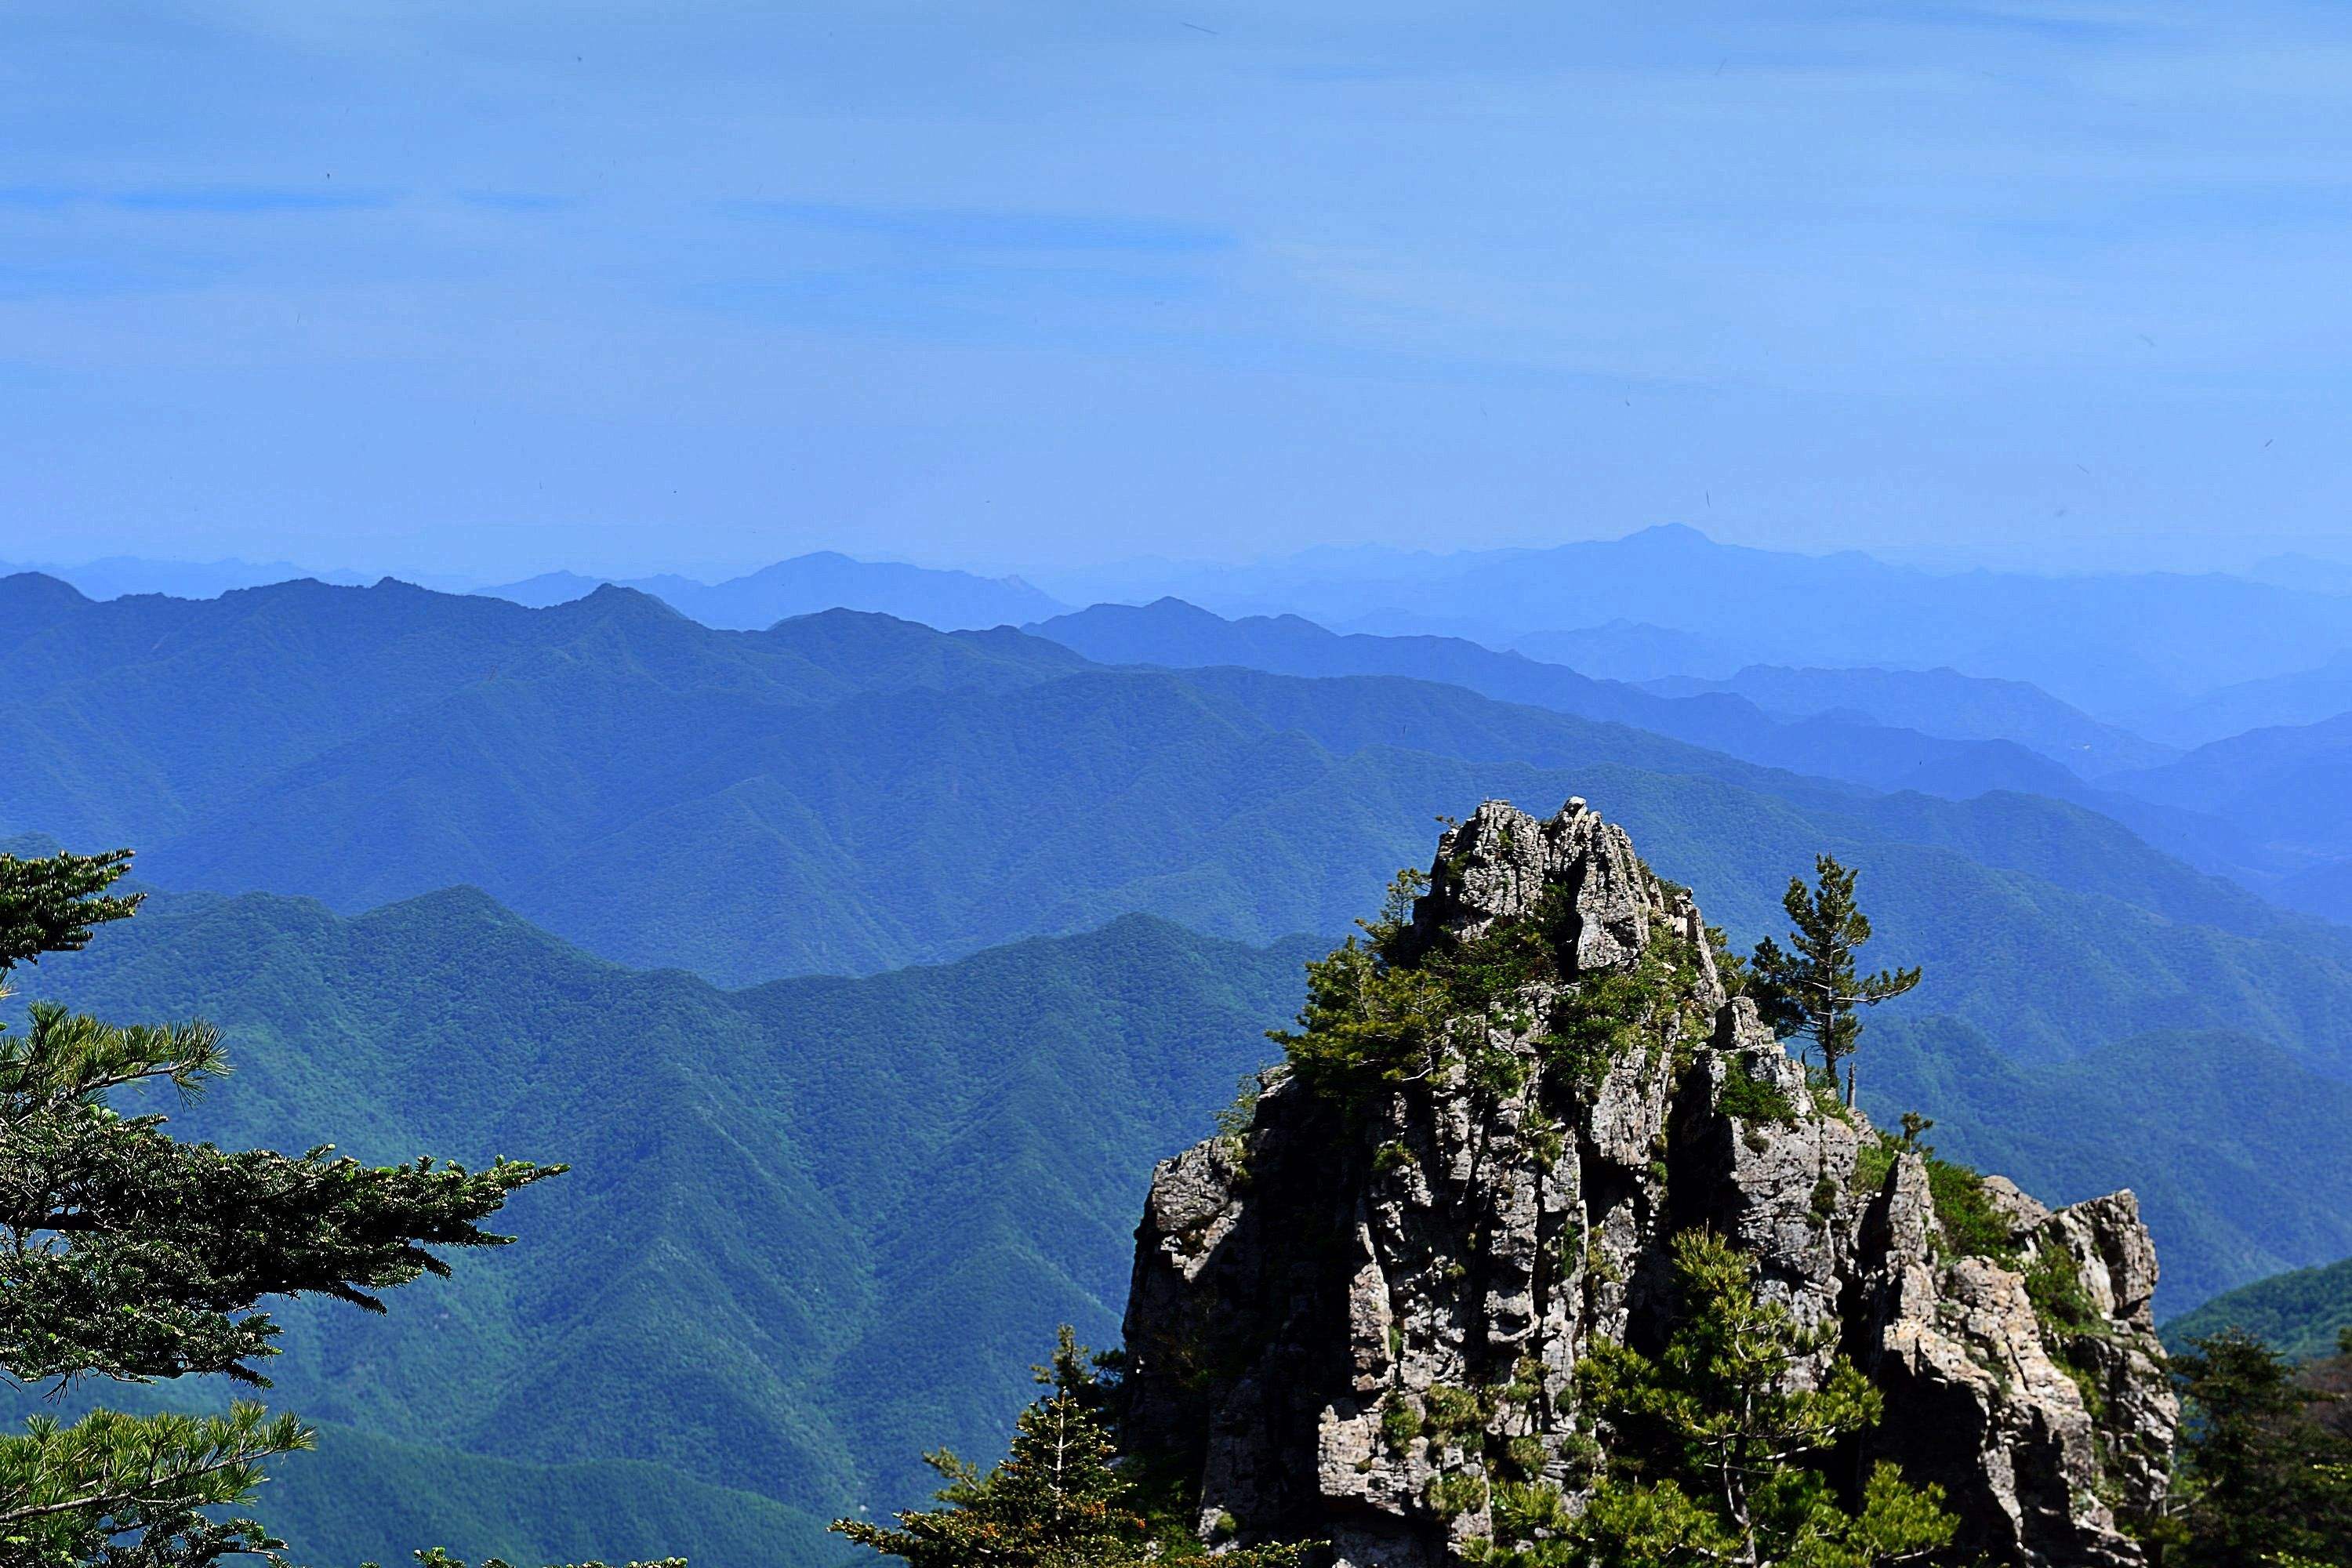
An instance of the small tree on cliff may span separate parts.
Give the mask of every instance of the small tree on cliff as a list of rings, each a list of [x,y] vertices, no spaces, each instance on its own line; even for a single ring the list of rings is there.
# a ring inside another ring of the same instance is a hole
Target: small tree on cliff
[[[1880,1397],[1852,1363],[1838,1355],[1817,1380],[1803,1375],[1834,1342],[1835,1325],[1801,1326],[1784,1305],[1759,1297],[1748,1260],[1709,1232],[1685,1232],[1673,1248],[1680,1306],[1670,1339],[1654,1360],[1622,1345],[1603,1344],[1578,1368],[1581,1392],[1612,1428],[1608,1468],[1583,1513],[1563,1531],[1569,1562],[1598,1568],[1662,1568],[1730,1563],[1759,1568],[1876,1568],[1924,1559],[1949,1546],[1958,1523],[1941,1506],[1940,1489],[1911,1487],[1893,1464],[1879,1463],[1864,1483],[1858,1509],[1849,1510],[1820,1467],[1837,1442],[1877,1423]]]
[[[27,1033],[0,1038],[0,1371],[18,1385],[66,1385],[90,1374],[139,1383],[208,1373],[266,1387],[254,1363],[273,1353],[277,1326],[254,1308],[268,1297],[316,1292],[382,1311],[379,1291],[448,1268],[425,1247],[492,1246],[509,1240],[477,1228],[516,1189],[562,1169],[502,1160],[481,1173],[430,1162],[373,1169],[320,1149],[299,1157],[179,1142],[164,1134],[162,1116],[125,1116],[108,1103],[115,1091],[160,1079],[192,1096],[226,1069],[216,1032],[203,1024],[118,1026],[36,1003]],[[247,1502],[268,1458],[310,1446],[311,1435],[293,1419],[240,1402],[226,1416],[132,1415],[100,1409],[68,1426],[44,1416],[0,1441],[0,1563],[11,1568],[201,1568],[226,1554],[277,1548],[257,1521],[212,1516]],[[139,900],[108,895],[130,858],[122,852],[26,860],[0,855],[0,983],[16,965],[86,946],[96,926],[131,915]]]
[[[1292,1568],[1301,1554],[1297,1546],[1225,1548],[1211,1559],[1184,1522],[1152,1503],[1128,1468],[1118,1466],[1106,1410],[1113,1393],[1066,1325],[1052,1364],[1034,1370],[1050,1390],[1020,1414],[1008,1457],[986,1473],[944,1448],[923,1457],[948,1482],[936,1495],[942,1508],[899,1512],[895,1528],[858,1520],[836,1520],[832,1530],[916,1568]]]
[[[1922,978],[1918,967],[1859,975],[1855,953],[1872,936],[1871,921],[1859,910],[1854,895],[1855,874],[1827,854],[1816,859],[1817,883],[1809,889],[1801,878],[1792,878],[1782,902],[1792,925],[1790,952],[1768,936],[1756,946],[1748,987],[1766,1022],[1784,1037],[1808,1037],[1819,1047],[1832,1087],[1837,1083],[1839,1063],[1853,1055],[1862,1028],[1858,1009],[1875,1005],[1912,990]],[[1843,1087],[1847,1104],[1853,1102],[1853,1076],[1849,1067]]]
[[[2189,1414],[2168,1513],[2156,1531],[2166,1568],[2288,1568],[2352,1563],[2352,1443],[2314,1416],[2325,1398],[2304,1385],[2284,1358],[2252,1336],[2234,1329],[2191,1342],[2191,1350],[2172,1361]]]

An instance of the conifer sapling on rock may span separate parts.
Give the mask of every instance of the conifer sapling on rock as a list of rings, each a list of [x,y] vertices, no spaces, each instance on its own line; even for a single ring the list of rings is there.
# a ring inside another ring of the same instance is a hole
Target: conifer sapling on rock
[[[1872,937],[1872,924],[1854,901],[1855,873],[1824,853],[1816,859],[1817,883],[1811,889],[1793,877],[1782,901],[1792,925],[1792,952],[1768,936],[1754,949],[1749,989],[1766,1022],[1782,1037],[1808,1037],[1819,1047],[1829,1083],[1837,1088],[1839,1064],[1853,1054],[1862,1027],[1857,1009],[1880,1004],[1912,990],[1922,978],[1919,968],[1885,971],[1867,976],[1858,974],[1854,954]],[[1843,1087],[1847,1105],[1853,1102],[1853,1079],[1850,1066]]]

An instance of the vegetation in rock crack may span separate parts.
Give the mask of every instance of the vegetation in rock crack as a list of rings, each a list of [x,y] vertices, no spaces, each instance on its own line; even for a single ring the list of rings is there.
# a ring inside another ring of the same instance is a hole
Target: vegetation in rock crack
[[[1801,1325],[1786,1307],[1759,1295],[1749,1261],[1718,1237],[1696,1230],[1677,1237],[1673,1252],[1679,1305],[1668,1342],[1654,1358],[1618,1344],[1602,1344],[1577,1368],[1580,1394],[1606,1424],[1605,1461],[1582,1511],[1571,1514],[1559,1490],[1547,1482],[1497,1487],[1495,1537],[1475,1544],[1469,1556],[1487,1568],[1670,1568],[1733,1563],[1759,1568],[1866,1568],[1923,1560],[1949,1547],[1958,1528],[1937,1488],[1910,1486],[1893,1464],[1879,1463],[1853,1499],[1843,1495],[1825,1469],[1832,1449],[1879,1420],[1881,1399],[1851,1361],[1832,1355],[1818,1378],[1801,1375],[1832,1350],[1836,1325]]]
[[[1342,1098],[1428,1079],[1458,1067],[1471,1085],[1491,1098],[1516,1090],[1524,1069],[1518,1058],[1489,1043],[1493,1028],[1530,1037],[1541,1060],[1587,1089],[1597,1084],[1612,1064],[1635,1049],[1663,1049],[1668,1023],[1694,994],[1700,971],[1697,951],[1661,922],[1632,969],[1576,976],[1563,954],[1571,950],[1573,916],[1564,887],[1547,887],[1527,916],[1496,921],[1475,937],[1417,933],[1412,924],[1413,900],[1427,885],[1426,874],[1410,868],[1397,873],[1377,918],[1358,922],[1362,933],[1307,966],[1307,997],[1295,1029],[1269,1031],[1303,1082]],[[1560,987],[1538,1014],[1528,989],[1544,982]]]
[[[1240,1545],[1225,1541],[1204,1543],[1185,1520],[1181,1499],[1153,1484],[1146,1466],[1116,1463],[1113,1409],[1118,1396],[1114,1358],[1090,1356],[1065,1326],[1052,1363],[1035,1370],[1048,1391],[1020,1414],[1007,1458],[985,1472],[945,1448],[923,1457],[946,1479],[934,1510],[899,1511],[895,1527],[846,1518],[831,1527],[854,1542],[920,1568],[1119,1568],[1129,1563],[1227,1568],[1293,1568],[1304,1550],[1297,1544]]]
[[[1795,1122],[1798,1114],[1796,1106],[1780,1085],[1736,1069],[1727,1076],[1717,1103],[1722,1113],[1743,1121],[1787,1124]]]
[[[1857,1047],[1862,1026],[1858,1010],[1876,1005],[1916,988],[1922,975],[1918,968],[1883,971],[1865,976],[1857,972],[1856,952],[1872,936],[1872,924],[1854,900],[1855,873],[1827,854],[1816,857],[1816,884],[1809,889],[1801,878],[1792,878],[1782,902],[1792,927],[1789,950],[1769,936],[1757,943],[1748,986],[1766,1021],[1783,1037],[1806,1037],[1818,1049],[1831,1083],[1836,1085],[1840,1062],[1849,1060]],[[1853,1074],[1849,1065],[1843,1088],[1847,1105],[1853,1103]]]
[[[89,1375],[142,1383],[208,1373],[266,1387],[256,1363],[274,1353],[275,1323],[255,1308],[267,1298],[317,1292],[381,1312],[380,1291],[448,1268],[428,1247],[491,1246],[509,1240],[478,1227],[515,1190],[561,1169],[504,1160],[479,1173],[431,1162],[372,1169],[321,1148],[298,1157],[180,1142],[165,1134],[162,1116],[124,1117],[108,1104],[110,1091],[161,1079],[193,1096],[227,1068],[215,1032],[201,1023],[120,1026],[37,1003],[27,1033],[0,1041],[0,1370],[17,1384],[65,1386]],[[266,1458],[310,1446],[312,1435],[294,1419],[241,1401],[224,1415],[129,1415],[101,1408],[69,1425],[44,1415],[0,1442],[0,1563],[37,1568],[101,1563],[112,1568],[199,1568],[228,1553],[274,1553],[280,1545],[253,1519],[218,1517],[249,1501]],[[0,858],[0,973],[85,945],[96,926],[131,915],[139,900],[106,893],[127,868],[128,851],[97,857]]]
[[[2188,1416],[2167,1511],[2147,1531],[2160,1568],[2301,1568],[2352,1563],[2352,1439],[2320,1419],[2326,1398],[2298,1382],[2292,1363],[2249,1334],[2233,1329],[2196,1340],[2172,1363],[2185,1398]]]
[[[2014,1239],[2010,1221],[1996,1209],[1987,1194],[1983,1173],[1969,1165],[1942,1158],[1921,1137],[1935,1122],[1915,1112],[1906,1112],[1901,1134],[1883,1132],[1858,1150],[1853,1183],[1858,1191],[1875,1192],[1883,1187],[1897,1159],[1904,1153],[1918,1154],[1927,1171],[1931,1205],[1942,1233],[1941,1244],[1952,1256],[1986,1258],[2013,1268],[2020,1264],[2020,1250]]]

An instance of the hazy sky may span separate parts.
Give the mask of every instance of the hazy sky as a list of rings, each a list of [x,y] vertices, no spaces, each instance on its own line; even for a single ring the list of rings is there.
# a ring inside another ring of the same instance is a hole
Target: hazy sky
[[[741,567],[814,547],[996,568],[1151,552],[1233,557],[1320,542],[1533,544],[1683,520],[1739,542],[1951,550],[2062,561],[2231,562],[2287,546],[2352,554],[2352,8],[2331,4],[1391,4],[1385,0],[1099,0],[955,5],[484,0],[17,0],[0,52],[0,559],[75,560],[116,552],[467,573]]]

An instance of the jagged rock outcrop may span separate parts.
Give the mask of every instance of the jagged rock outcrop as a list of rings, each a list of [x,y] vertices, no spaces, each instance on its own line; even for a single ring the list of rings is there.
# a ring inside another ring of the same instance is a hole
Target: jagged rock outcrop
[[[1672,1320],[1669,1238],[1706,1226],[1755,1258],[1761,1290],[1806,1324],[1835,1323],[1836,1344],[1883,1392],[1885,1415],[1853,1462],[1892,1458],[1913,1481],[1942,1484],[1969,1551],[2009,1564],[2138,1564],[2143,1554],[2118,1521],[2159,1500],[2177,1416],[2149,1314],[2157,1262],[2128,1192],[2051,1212],[1996,1177],[1975,1185],[1965,1242],[1940,1220],[1929,1165],[1814,1090],[1746,999],[1729,995],[1690,895],[1653,877],[1624,833],[1574,800],[1548,822],[1492,801],[1447,832],[1409,925],[1391,937],[1399,965],[1507,930],[1546,944],[1542,978],[1509,973],[1473,1018],[1455,1018],[1428,1067],[1345,1094],[1300,1069],[1269,1072],[1248,1132],[1205,1142],[1158,1168],[1141,1226],[1128,1317],[1128,1446],[1197,1479],[1202,1529],[1208,1539],[1321,1539],[1354,1568],[1440,1568],[1493,1529],[1483,1475],[1499,1454],[1574,1499],[1591,1473],[1593,1419],[1580,1408],[1572,1370],[1599,1340],[1655,1345]],[[1606,1026],[1632,986],[1647,1002],[1638,1031]]]

